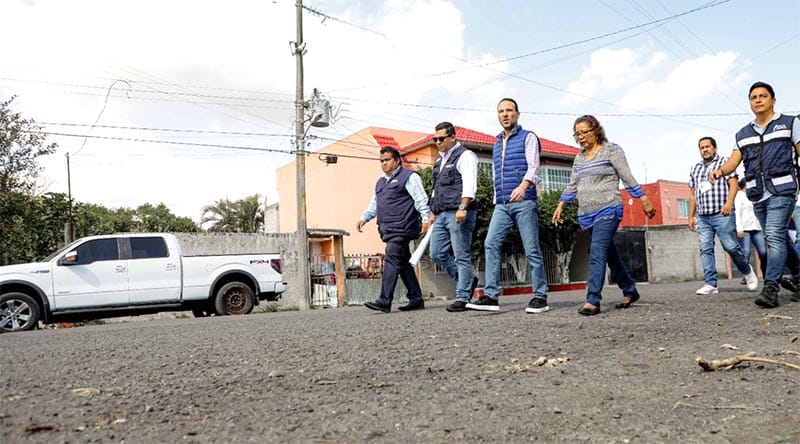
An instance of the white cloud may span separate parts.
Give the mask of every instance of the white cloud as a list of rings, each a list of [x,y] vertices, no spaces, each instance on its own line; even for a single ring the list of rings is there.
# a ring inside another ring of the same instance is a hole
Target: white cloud
[[[569,84],[568,90],[577,95],[590,97],[602,89],[615,89],[623,86],[636,71],[635,67],[638,57],[631,49],[616,50],[608,48],[604,48],[594,52],[590,56],[590,65],[582,73],[579,79]],[[573,100],[580,100],[573,95]]]
[[[690,60],[685,61],[674,68],[664,80],[651,80],[645,81],[631,88],[628,92],[618,103],[625,107],[640,110],[653,110],[676,111],[698,103],[713,92],[725,82],[726,76],[731,70],[737,57],[735,53],[726,51],[713,55],[706,55]]]

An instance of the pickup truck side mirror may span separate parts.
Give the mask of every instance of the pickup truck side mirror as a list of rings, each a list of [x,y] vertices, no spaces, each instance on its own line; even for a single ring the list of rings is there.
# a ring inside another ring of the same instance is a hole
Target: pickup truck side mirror
[[[61,265],[73,265],[78,263],[78,256],[77,251],[70,251],[59,260],[58,264]]]

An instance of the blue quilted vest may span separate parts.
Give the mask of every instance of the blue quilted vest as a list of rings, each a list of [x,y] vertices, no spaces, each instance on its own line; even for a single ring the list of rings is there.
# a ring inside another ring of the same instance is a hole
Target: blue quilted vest
[[[758,133],[750,123],[736,133],[736,143],[741,153],[745,168],[745,175],[748,200],[757,201],[761,199],[766,191],[774,195],[795,196],[797,189],[797,172],[795,166],[795,148],[792,143],[791,134],[794,116],[782,115],[767,125],[763,135]]]
[[[497,204],[510,202],[510,195],[514,188],[521,184],[527,171],[528,167],[525,155],[525,141],[528,135],[533,133],[523,129],[521,125],[517,125],[511,132],[507,141],[504,160],[502,154],[504,133],[499,134],[493,149],[494,179],[495,196]],[[537,195],[535,183],[526,190],[524,200],[537,200]]]
[[[408,169],[400,167],[400,171],[388,181],[383,176],[378,179],[375,186],[376,204],[376,212],[378,228],[381,238],[385,242],[396,237],[411,239],[416,238],[421,230],[421,222],[420,217],[415,207],[413,198],[406,189],[406,184],[410,176],[415,173]]]
[[[452,149],[447,160],[443,166],[441,166],[442,157],[437,158],[434,165],[432,175],[432,183],[434,191],[434,195],[430,202],[431,211],[436,214],[446,211],[457,210],[462,200],[463,186],[463,179],[457,168],[457,164],[461,155],[467,150],[460,144]],[[473,210],[477,207],[474,198],[466,209]]]

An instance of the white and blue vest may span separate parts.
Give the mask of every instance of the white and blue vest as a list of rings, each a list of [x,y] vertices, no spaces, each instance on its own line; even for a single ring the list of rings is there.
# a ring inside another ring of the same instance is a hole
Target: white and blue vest
[[[745,166],[746,192],[748,199],[755,202],[760,200],[764,195],[765,191],[773,195],[794,196],[797,190],[797,172],[795,162],[795,148],[793,144],[791,134],[794,116],[782,115],[780,117],[769,122],[763,134],[759,134],[750,123],[737,132],[735,138]]]

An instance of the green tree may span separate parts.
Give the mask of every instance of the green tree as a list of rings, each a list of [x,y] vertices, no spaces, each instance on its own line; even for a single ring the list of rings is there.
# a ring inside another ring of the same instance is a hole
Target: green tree
[[[159,203],[156,207],[148,203],[140,206],[132,212],[133,231],[146,232],[195,232],[199,229],[195,223],[188,218],[175,216],[163,203]]]
[[[569,265],[574,247],[577,233],[580,229],[577,217],[577,201],[563,209],[561,216],[563,223],[557,226],[552,223],[552,218],[560,199],[561,191],[550,191],[542,194],[539,198],[539,235],[540,243],[555,252],[557,260],[557,268],[561,283],[569,283]]]
[[[202,225],[210,223],[208,231],[213,232],[234,232],[249,233],[258,232],[263,225],[264,211],[260,195],[255,194],[236,201],[231,201],[227,198],[219,199],[213,204],[203,207],[203,213],[200,224]]]
[[[244,198],[240,200],[236,201],[236,209],[239,226],[241,232],[250,233],[258,232],[262,228],[264,221],[264,211],[260,195],[256,194]]]
[[[0,194],[5,194],[12,191],[30,191],[33,185],[33,181],[40,171],[35,159],[40,156],[53,153],[57,147],[56,143],[46,144],[46,134],[41,132],[42,127],[31,119],[25,119],[18,113],[13,112],[9,106],[17,96],[12,96],[9,100],[0,102]]]

